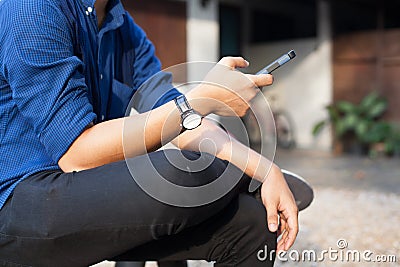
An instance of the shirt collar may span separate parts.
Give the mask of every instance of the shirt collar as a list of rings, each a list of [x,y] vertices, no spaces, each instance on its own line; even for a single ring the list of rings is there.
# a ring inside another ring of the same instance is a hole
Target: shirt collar
[[[122,5],[120,0],[109,0],[109,12],[115,19],[123,14],[124,14],[124,9]],[[97,0],[81,0],[83,4],[87,7],[92,7],[94,10],[94,5],[96,1]]]
[[[103,34],[108,31],[116,29],[121,26],[124,22],[125,9],[124,8],[120,0],[109,0],[109,9],[107,14],[106,15],[106,20],[102,28],[99,33],[99,37],[102,37]]]
[[[109,10],[108,14],[111,14],[114,19],[117,19],[121,17],[125,14],[125,11],[120,0],[109,0]]]
[[[123,24],[124,20],[123,16],[125,15],[125,11],[120,0],[109,0],[108,6],[109,4],[108,11],[106,17],[112,17],[108,19],[106,18],[106,19],[105,23],[100,32],[100,35],[107,31],[112,30],[117,28]],[[80,0],[87,10],[90,6],[93,11],[94,9],[94,5],[96,1],[97,0]]]

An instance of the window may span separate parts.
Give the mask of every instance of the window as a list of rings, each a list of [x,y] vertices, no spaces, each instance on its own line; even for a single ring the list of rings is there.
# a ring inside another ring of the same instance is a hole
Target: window
[[[365,31],[377,28],[377,9],[376,2],[371,0],[362,2],[347,0],[338,0],[334,1],[331,1],[331,5],[333,25],[333,31],[335,35],[338,35],[346,33],[361,31]]]
[[[241,53],[241,11],[239,7],[226,5],[221,4],[219,8],[220,33],[220,57],[227,56],[231,56],[240,55]]]
[[[259,7],[253,7],[251,14],[251,42],[255,43],[275,41],[290,39],[307,38],[316,36],[316,22],[317,18],[316,1],[310,0],[282,0],[278,1],[270,1],[263,8]]]
[[[400,1],[398,0],[394,0],[390,1],[386,0],[385,2],[384,0],[384,27],[388,29],[395,28],[400,28],[400,20],[399,15],[400,5]]]

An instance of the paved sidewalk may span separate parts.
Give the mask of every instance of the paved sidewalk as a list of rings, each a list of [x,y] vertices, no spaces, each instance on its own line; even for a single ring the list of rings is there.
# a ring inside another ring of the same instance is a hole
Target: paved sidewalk
[[[300,150],[278,150],[275,162],[281,167],[297,173],[307,179],[315,189],[315,199],[311,206],[300,213],[300,230],[298,238],[292,250],[283,258],[289,261],[277,261],[276,266],[280,267],[305,266],[369,266],[373,267],[378,266],[400,266],[400,159],[378,159],[374,160],[352,156],[334,157],[328,152]],[[388,263],[376,262],[367,262],[363,260],[362,253],[366,253],[371,260],[375,260],[379,256],[388,260],[389,256],[396,256],[396,262]],[[301,258],[304,252],[311,253],[316,252],[316,260],[309,260],[305,254],[306,260],[294,261],[289,258]],[[205,263],[191,262],[190,267],[207,267],[213,265]],[[112,267],[113,263],[100,263],[100,267]],[[346,248],[340,250],[337,243],[340,239],[340,245],[347,244]],[[322,254],[324,250],[330,251],[334,255]],[[156,263],[150,263],[146,266],[156,267]],[[336,261],[334,250],[338,251]],[[357,255],[360,255],[360,262],[357,261]]]
[[[289,254],[282,258],[288,262],[277,261],[276,266],[372,266],[400,266],[400,233],[399,229],[400,221],[400,159],[382,158],[373,160],[365,157],[349,156],[336,157],[327,152],[320,152],[303,150],[283,151],[279,150],[275,160],[280,167],[286,168],[303,176],[313,185],[315,193],[315,199],[311,206],[300,214],[300,230],[297,242],[290,252],[293,258],[297,258],[297,251],[300,252],[299,261],[290,260]],[[396,262],[389,263],[378,262],[378,256],[382,259],[392,255],[396,257]],[[307,254],[301,255],[305,250],[308,252],[315,251],[317,260],[309,260]],[[337,255],[322,255],[323,250],[337,250]],[[363,253],[367,254],[367,259],[363,259]],[[372,262],[365,262],[369,257]],[[343,244],[347,247],[340,249]]]
[[[400,194],[400,158],[385,158],[371,159],[367,157],[349,156],[333,156],[330,152],[302,150],[278,150],[276,154],[275,161],[281,168],[287,169],[297,173],[304,177],[314,186],[318,186],[328,188],[375,191],[385,193],[389,193]]]

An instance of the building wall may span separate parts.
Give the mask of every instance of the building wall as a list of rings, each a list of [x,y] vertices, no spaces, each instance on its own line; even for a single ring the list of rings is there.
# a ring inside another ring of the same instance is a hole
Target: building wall
[[[331,62],[329,54],[329,43],[323,43],[318,46],[315,39],[309,39],[286,42],[279,42],[262,45],[250,46],[246,49],[245,57],[252,63],[251,72],[255,72],[271,61],[276,57],[292,49],[296,50],[297,56],[293,62],[289,63],[274,73],[275,80],[273,86],[264,88],[265,94],[267,97],[274,95],[275,100],[273,106],[287,111],[292,119],[295,127],[295,137],[297,146],[301,148],[324,149],[329,149],[331,145],[331,141],[329,131],[325,131],[320,137],[314,138],[311,133],[313,125],[318,121],[326,117],[325,107],[331,102]]]
[[[329,17],[326,7],[321,7],[318,38],[312,39],[295,40],[256,45],[243,44],[243,54],[251,63],[251,67],[245,71],[254,72],[263,67],[269,62],[290,49],[295,49],[298,55],[294,62],[287,65],[274,74],[276,79],[275,84],[267,90],[278,95],[277,99],[281,107],[287,110],[293,119],[296,130],[295,135],[298,147],[305,148],[330,149],[331,139],[328,129],[318,138],[312,138],[311,131],[313,124],[326,116],[324,107],[332,101],[332,76],[331,45],[329,31]],[[131,12],[136,19],[146,30],[156,46],[165,67],[178,63],[179,60],[171,61],[171,54],[185,52],[185,58],[188,62],[199,61],[207,61],[216,62],[219,58],[219,33],[218,0],[209,0],[203,5],[201,0],[182,1],[163,1],[165,6],[186,4],[185,12],[179,12],[187,17],[183,28],[181,23],[182,15],[180,17],[180,26],[172,31],[164,26],[158,26],[164,22],[159,21],[160,14],[168,14],[167,8],[155,7],[154,3],[161,0],[141,1],[133,1],[142,3],[135,7],[126,0],[125,5],[131,8]],[[177,31],[182,32],[182,28],[185,33],[186,42],[182,40],[182,33],[178,33],[180,37],[173,42],[167,41],[170,35],[174,35]],[[190,82],[192,77],[197,77],[195,68],[191,68],[189,63],[187,71],[187,78]],[[186,43],[185,47],[180,48],[181,43]]]
[[[207,1],[205,5],[202,5],[201,0],[191,0],[187,2],[187,60],[188,62],[201,61],[217,62],[219,55],[219,34],[218,11],[218,0],[213,0]],[[195,68],[190,65],[188,67],[188,79],[191,80],[191,77],[197,77]]]
[[[277,106],[287,111],[292,119],[295,127],[295,136],[297,147],[311,149],[321,149],[326,150],[331,148],[331,135],[329,129],[325,129],[323,133],[317,137],[313,137],[311,132],[314,124],[327,116],[325,107],[332,102],[332,64],[329,7],[322,1],[319,8],[318,34],[317,38],[301,39],[254,45],[246,45],[244,54],[251,64],[249,71],[256,72],[270,62],[280,55],[292,49],[296,50],[297,58],[274,73],[275,81],[272,86],[264,89],[267,97],[272,94],[276,96],[276,100],[273,106]]]
[[[156,48],[156,54],[161,61],[163,68],[166,68],[178,64],[183,63],[187,61],[187,24],[187,13],[186,2],[178,1],[153,0],[139,1],[123,0],[122,2],[127,11],[131,14],[137,24],[143,28],[149,38],[154,44]],[[182,72],[182,76],[178,79],[183,79],[186,74]]]
[[[400,123],[400,114],[398,110],[400,103],[400,29],[387,29],[385,30],[376,30],[351,33],[339,36],[334,39],[333,59],[334,66],[333,70],[334,80],[334,100],[346,100],[357,103],[366,95],[372,91],[377,91],[387,98],[389,104],[386,118],[395,122]]]

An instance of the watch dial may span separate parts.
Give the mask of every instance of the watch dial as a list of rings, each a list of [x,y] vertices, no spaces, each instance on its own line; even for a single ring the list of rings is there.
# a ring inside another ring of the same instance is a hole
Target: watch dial
[[[201,123],[202,117],[198,114],[191,114],[187,116],[182,123],[184,128],[189,129],[189,130],[194,129],[200,125]]]

